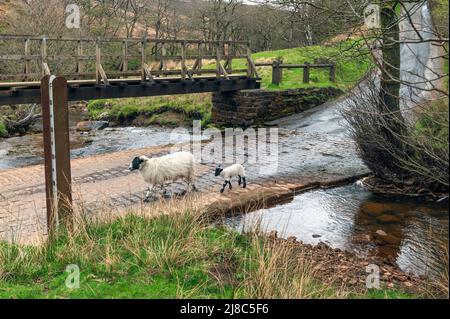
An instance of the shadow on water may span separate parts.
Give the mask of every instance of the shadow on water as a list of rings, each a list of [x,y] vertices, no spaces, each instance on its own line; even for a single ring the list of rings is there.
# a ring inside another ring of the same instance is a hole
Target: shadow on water
[[[263,230],[268,231],[277,230],[282,237],[296,236],[298,240],[311,244],[323,242],[333,247],[355,252],[359,256],[375,255],[384,259],[395,261],[402,270],[418,275],[435,275],[444,267],[443,262],[447,257],[448,243],[448,209],[447,205],[425,202],[407,198],[377,195],[372,194],[355,185],[332,189],[311,191],[297,196],[289,203],[268,209],[261,210],[241,216],[230,218],[227,224],[241,231],[249,230],[259,223]]]

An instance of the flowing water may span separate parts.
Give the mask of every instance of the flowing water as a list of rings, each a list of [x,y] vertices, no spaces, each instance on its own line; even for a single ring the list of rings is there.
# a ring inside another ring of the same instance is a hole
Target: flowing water
[[[448,206],[445,204],[429,203],[409,198],[377,195],[372,194],[355,185],[332,189],[311,191],[297,196],[290,203],[275,207],[261,210],[229,219],[225,222],[230,226],[240,231],[248,231],[259,225],[266,233],[276,229],[280,236],[287,238],[293,236],[305,243],[314,244],[323,242],[333,247],[355,252],[360,256],[374,255],[395,261],[402,270],[418,275],[437,275],[442,269],[444,260],[448,258],[448,243],[449,229]]]
[[[72,131],[70,135],[71,142],[71,157],[74,158],[84,157],[113,152],[163,145],[169,145],[173,143],[181,143],[190,141],[192,137],[190,134],[176,133],[172,132],[172,130],[158,127],[126,127],[124,128],[108,128],[104,130],[85,133],[76,132]],[[10,168],[43,163],[43,139],[42,134],[35,134],[0,140],[0,170]],[[194,136],[195,141],[202,138],[199,136]]]

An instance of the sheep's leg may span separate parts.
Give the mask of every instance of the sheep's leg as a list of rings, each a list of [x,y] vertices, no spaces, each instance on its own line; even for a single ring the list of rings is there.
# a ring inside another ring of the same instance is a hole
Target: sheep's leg
[[[243,177],[243,188],[246,188],[247,186],[246,177]]]
[[[160,184],[161,191],[163,192],[163,196],[165,196],[169,195],[169,193],[167,189],[165,187],[163,183],[161,186]]]
[[[238,183],[240,187],[242,184],[242,178],[239,174],[238,178],[239,177]]]

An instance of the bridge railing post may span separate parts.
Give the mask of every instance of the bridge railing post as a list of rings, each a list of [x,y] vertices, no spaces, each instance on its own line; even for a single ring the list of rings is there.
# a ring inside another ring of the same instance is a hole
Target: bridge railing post
[[[96,62],[95,66],[96,70],[96,83],[99,84],[101,83],[100,69],[101,61],[101,55],[100,38],[98,38],[97,37],[95,46],[96,56]]]
[[[128,42],[127,40],[123,40],[122,45],[122,72],[128,72]],[[124,78],[127,78],[127,76],[124,76]]]
[[[146,63],[147,65],[146,57],[147,39],[147,34],[145,34],[141,43],[141,79],[144,83],[145,82],[147,78]]]
[[[31,68],[30,57],[31,53],[30,44],[30,39],[27,38],[25,41],[25,79],[28,80],[28,77],[31,72]]]
[[[187,72],[186,55],[186,49],[187,51],[186,45],[186,41],[183,41],[181,44],[181,76],[182,80],[185,80],[187,76]]]
[[[47,55],[48,51],[47,37],[45,35],[42,37],[41,44],[41,60],[42,72],[42,76],[49,75],[50,75],[50,70],[48,64],[48,59]]]
[[[82,68],[83,46],[83,41],[79,40],[77,43],[77,50],[76,65],[77,63],[76,72],[79,76],[81,72],[82,74]]]

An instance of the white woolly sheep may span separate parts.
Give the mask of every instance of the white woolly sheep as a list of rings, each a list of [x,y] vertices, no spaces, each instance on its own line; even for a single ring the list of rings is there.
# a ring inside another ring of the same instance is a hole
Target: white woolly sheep
[[[216,167],[215,177],[220,176],[225,180],[223,187],[220,192],[222,193],[224,192],[227,185],[229,185],[229,188],[231,191],[232,187],[231,180],[234,176],[239,178],[239,186],[243,186],[245,189],[247,185],[246,180],[246,176],[244,167],[240,164],[236,164],[224,169],[222,169],[220,165],[217,169]]]
[[[188,185],[188,192],[191,187],[195,192],[197,189],[194,183],[195,179],[195,162],[194,157],[191,153],[185,152],[179,152],[156,158],[149,158],[145,156],[135,157],[130,166],[130,171],[138,170],[140,171],[145,182],[150,184],[145,200],[145,201],[149,201],[150,195],[152,190],[155,186],[159,186],[166,194],[167,192],[163,186],[167,182],[171,183],[181,179],[185,180]]]

